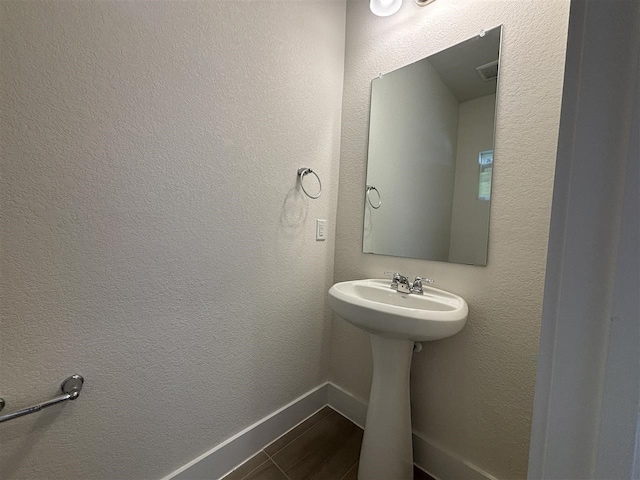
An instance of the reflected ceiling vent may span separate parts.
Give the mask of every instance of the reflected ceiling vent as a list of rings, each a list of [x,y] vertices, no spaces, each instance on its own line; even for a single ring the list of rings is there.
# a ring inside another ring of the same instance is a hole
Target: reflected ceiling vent
[[[481,79],[486,82],[486,81],[495,80],[498,74],[498,60],[495,60],[489,63],[476,67],[476,71]]]

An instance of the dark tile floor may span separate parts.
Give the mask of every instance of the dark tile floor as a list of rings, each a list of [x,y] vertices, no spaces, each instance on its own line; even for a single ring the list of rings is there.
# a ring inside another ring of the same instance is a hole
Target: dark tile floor
[[[363,430],[329,407],[325,407],[289,432],[275,441],[235,470],[226,476],[223,480],[357,480],[357,468]],[[414,480],[434,480],[429,475],[416,468],[414,474]]]

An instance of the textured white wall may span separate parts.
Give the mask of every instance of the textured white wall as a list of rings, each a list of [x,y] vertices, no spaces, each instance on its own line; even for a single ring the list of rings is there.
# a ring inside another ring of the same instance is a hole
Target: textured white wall
[[[372,89],[367,174],[367,183],[378,187],[383,203],[379,209],[373,209],[365,202],[364,241],[363,251],[376,253],[391,252],[414,258],[448,258],[449,249],[455,168],[459,102],[428,61],[423,60],[377,78],[371,84]],[[430,205],[421,215],[422,221],[416,223],[413,209],[406,209],[410,206]],[[378,198],[374,191],[370,197],[374,203]],[[414,242],[415,237],[422,238],[421,242]]]
[[[439,0],[422,9],[407,1],[394,17],[378,18],[369,13],[367,2],[355,1],[347,2],[347,38],[343,103],[339,201],[336,242],[335,281],[382,276],[384,270],[397,270],[409,275],[423,274],[436,279],[438,286],[461,295],[469,302],[470,314],[465,330],[452,338],[428,344],[414,359],[412,373],[413,424],[419,433],[439,446],[501,478],[525,478],[526,471],[542,299],[548,229],[560,108],[569,5],[565,0],[525,1]],[[382,71],[388,71],[443,49],[499,24],[504,25],[499,92],[488,267],[479,267],[361,254],[363,202],[362,188],[365,183],[369,82]],[[368,338],[365,334],[336,317],[332,329],[331,380],[365,400],[368,395],[371,369]]]
[[[325,380],[329,320],[326,293],[333,279],[333,228],[337,194],[345,20],[345,3],[337,2],[16,2],[0,2],[1,45],[2,249],[0,392],[8,402],[7,411],[53,396],[61,379],[76,371],[87,378],[79,401],[4,424],[0,438],[0,477],[5,478],[159,478]],[[296,169],[302,165],[316,168],[323,180],[323,196],[315,202],[295,194]],[[314,242],[314,220],[328,218],[329,241]]]

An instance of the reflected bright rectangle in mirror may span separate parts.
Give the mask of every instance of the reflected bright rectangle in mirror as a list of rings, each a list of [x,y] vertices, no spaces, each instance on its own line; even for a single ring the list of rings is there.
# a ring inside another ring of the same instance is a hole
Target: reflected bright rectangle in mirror
[[[362,252],[485,266],[487,259],[495,116],[502,26],[499,26],[440,52],[374,79],[371,85],[371,104]]]

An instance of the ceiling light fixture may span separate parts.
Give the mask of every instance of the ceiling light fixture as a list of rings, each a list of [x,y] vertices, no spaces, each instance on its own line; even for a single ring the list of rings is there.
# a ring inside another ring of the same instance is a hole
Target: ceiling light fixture
[[[423,7],[435,1],[436,0],[414,0],[417,6]]]
[[[373,13],[378,16],[389,16],[395,14],[400,8],[402,4],[402,0],[370,0],[370,8]]]

